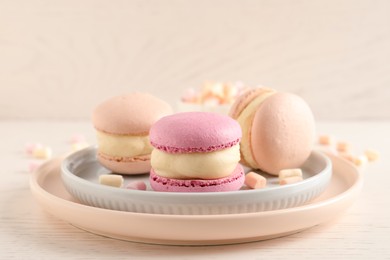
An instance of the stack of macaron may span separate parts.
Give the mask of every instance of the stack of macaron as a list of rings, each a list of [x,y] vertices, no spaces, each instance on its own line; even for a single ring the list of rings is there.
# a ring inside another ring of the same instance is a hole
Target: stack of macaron
[[[156,122],[152,127],[150,133],[150,142],[154,148],[151,157],[151,163],[152,167],[149,178],[151,187],[157,191],[188,192],[205,192],[228,191],[239,190],[243,184],[245,176],[243,168],[239,163],[240,158],[239,145],[242,134],[241,129],[238,123],[230,117],[213,113],[203,112],[184,112],[164,117]]]
[[[102,165],[116,173],[127,174],[133,174],[146,173],[150,171],[150,156],[152,149],[149,140],[149,131],[153,123],[162,117],[172,113],[172,109],[170,105],[160,99],[149,94],[136,92],[134,93],[112,97],[97,106],[93,113],[92,119],[94,127],[97,131],[97,137],[98,149],[97,158]]]

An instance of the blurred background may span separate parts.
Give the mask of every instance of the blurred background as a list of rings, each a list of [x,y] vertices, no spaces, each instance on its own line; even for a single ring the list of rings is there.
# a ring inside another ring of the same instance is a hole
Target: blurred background
[[[135,91],[144,91],[158,96],[175,106],[187,88],[198,88],[206,81],[240,81],[249,86],[263,85],[302,96],[311,106],[318,120],[390,120],[390,1],[384,0],[313,0],[256,0],[167,0],[163,1],[141,0],[99,0],[18,0],[12,1],[0,0],[0,119],[89,119],[93,109],[99,102],[113,95]]]

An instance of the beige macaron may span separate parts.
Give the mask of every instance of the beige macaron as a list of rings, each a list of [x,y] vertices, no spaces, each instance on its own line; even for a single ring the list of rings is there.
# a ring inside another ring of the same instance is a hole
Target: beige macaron
[[[135,93],[121,95],[110,98],[98,105],[93,112],[92,119],[93,124],[97,132],[97,141],[98,147],[97,158],[102,165],[116,173],[127,174],[135,174],[146,173],[150,171],[150,154],[152,150],[149,140],[149,131],[153,123],[162,117],[172,113],[172,109],[170,105],[164,101],[156,97],[146,93],[135,92]]]
[[[315,135],[315,124],[313,114],[307,103],[299,96],[289,93],[278,92],[272,89],[266,88],[256,88],[244,92],[234,103],[230,111],[230,116],[237,120],[242,128],[243,134],[241,142],[241,162],[245,165],[254,169],[259,169],[273,175],[278,175],[279,171],[284,169],[300,167],[307,159],[312,151]]]

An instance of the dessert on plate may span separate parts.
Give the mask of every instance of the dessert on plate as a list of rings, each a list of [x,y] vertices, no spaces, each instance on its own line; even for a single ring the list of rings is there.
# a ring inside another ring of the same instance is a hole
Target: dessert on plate
[[[93,112],[92,120],[97,133],[97,141],[98,147],[97,158],[102,165],[116,173],[125,174],[133,174],[146,173],[150,171],[150,154],[152,150],[149,140],[149,131],[152,124],[162,117],[172,113],[172,109],[170,105],[162,100],[149,94],[136,92],[134,93],[121,95],[110,98],[97,106]]]
[[[239,190],[243,184],[245,177],[243,167],[239,164],[240,156],[240,151],[241,129],[238,123],[228,116],[205,112],[185,112],[171,115],[164,117],[159,120],[151,127],[150,134],[150,142],[154,148],[151,155],[151,163],[152,167],[149,180],[152,188],[156,191],[191,192],[210,192]]]
[[[227,115],[231,106],[235,100],[246,88],[242,82],[236,82],[232,83],[228,82],[205,82],[199,89],[191,88],[186,89],[182,95],[180,100],[177,105],[178,111],[181,112],[199,111],[208,112],[213,112],[222,114]]]
[[[278,175],[281,170],[285,169],[298,168],[308,159],[313,147],[315,136],[315,126],[313,114],[307,103],[301,98],[296,95],[288,93],[278,92],[272,89],[264,88],[255,88],[247,91],[237,98],[229,113],[231,117],[237,120],[242,129],[243,135],[240,145],[241,159],[241,163],[254,169],[259,169],[273,175]]]

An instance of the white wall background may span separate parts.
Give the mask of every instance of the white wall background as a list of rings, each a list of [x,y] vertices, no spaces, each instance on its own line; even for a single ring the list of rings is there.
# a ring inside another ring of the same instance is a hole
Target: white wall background
[[[174,104],[184,89],[190,86],[198,86],[205,80],[235,81],[240,79],[250,85],[262,84],[283,91],[294,92],[304,97],[312,107],[318,119],[390,119],[390,0],[324,0],[320,1],[300,0],[253,1],[247,0],[189,0],[185,1],[109,0],[18,0],[12,1],[0,0],[0,119],[25,118],[71,119],[88,118],[94,106],[109,96],[136,90],[151,92]]]

